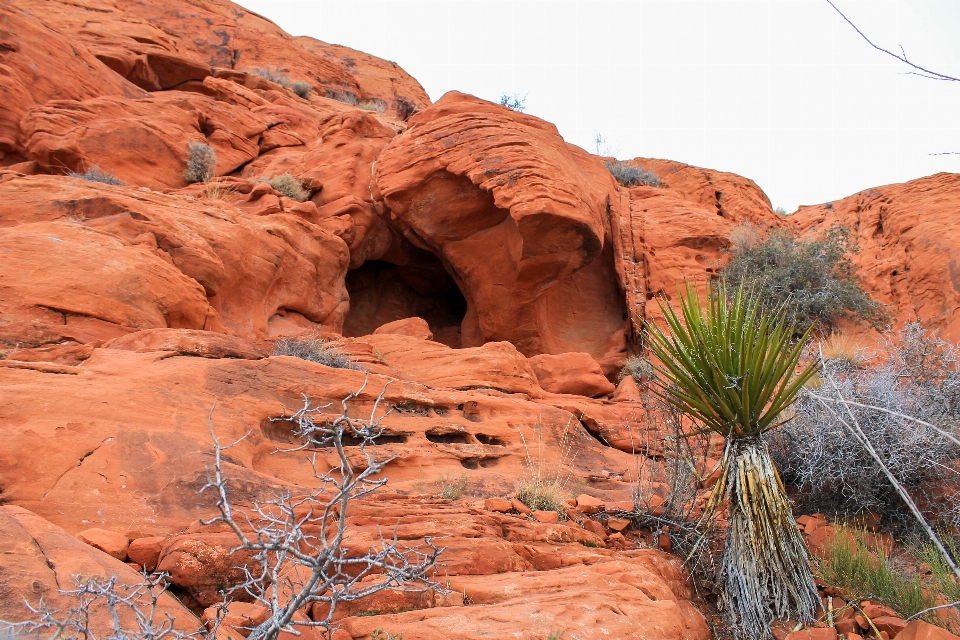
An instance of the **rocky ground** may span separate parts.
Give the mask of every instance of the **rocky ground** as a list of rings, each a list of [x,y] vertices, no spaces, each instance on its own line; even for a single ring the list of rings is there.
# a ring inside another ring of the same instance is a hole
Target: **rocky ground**
[[[176,593],[160,603],[184,629],[195,627],[221,585],[235,578],[232,533],[198,524],[216,511],[205,485],[213,447],[207,421],[225,441],[247,436],[228,456],[226,470],[240,504],[314,486],[313,470],[302,453],[276,453],[296,441],[287,422],[270,421],[299,409],[305,394],[315,404],[335,403],[363,387],[351,410],[368,414],[381,391],[386,415],[379,454],[396,457],[385,469],[386,489],[355,504],[346,516],[352,537],[371,540],[379,527],[399,527],[407,541],[445,535],[438,571],[452,591],[444,597],[393,590],[344,610],[338,638],[369,638],[377,628],[415,638],[687,638],[710,638],[705,608],[667,540],[616,517],[631,506],[640,470],[651,463],[634,452],[657,439],[634,379],[616,376],[637,341],[640,320],[657,318],[656,295],[671,297],[683,280],[703,283],[722,266],[731,231],[740,223],[818,232],[838,222],[850,226],[862,251],[853,259],[870,294],[892,308],[896,325],[918,318],[953,341],[960,339],[960,272],[957,267],[959,177],[948,173],[872,190],[781,218],[757,184],[739,176],[663,160],[635,159],[630,164],[657,173],[661,187],[620,187],[599,158],[565,142],[551,123],[454,91],[433,104],[417,82],[394,63],[312,39],[291,37],[264,18],[223,0],[24,0],[0,3],[0,420],[0,619],[25,619],[24,598],[61,604],[70,575],[114,575],[136,582],[135,568],[169,571]],[[565,474],[581,495],[559,520],[508,501],[531,464]],[[273,352],[276,339],[305,335],[338,340],[342,351],[365,370],[338,369]],[[184,177],[189,143],[205,143],[216,151],[215,181],[189,185]],[[288,172],[310,192],[301,203],[262,181]],[[125,184],[111,185],[68,176],[97,167]],[[443,482],[465,477],[462,495],[441,497]],[[286,86],[294,80],[311,85],[306,99]],[[648,488],[662,499],[665,484]]]

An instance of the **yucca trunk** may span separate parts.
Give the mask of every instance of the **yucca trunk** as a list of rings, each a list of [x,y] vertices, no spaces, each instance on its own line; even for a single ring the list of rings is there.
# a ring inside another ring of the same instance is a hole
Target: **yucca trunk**
[[[708,513],[725,502],[729,509],[729,524],[720,569],[720,579],[723,586],[721,606],[737,637],[760,638],[770,634],[770,625],[773,621],[791,619],[810,623],[814,618],[819,598],[811,571],[808,551],[796,525],[782,484],[766,445],[760,438],[743,438],[730,441],[720,479],[715,486],[708,505]]]

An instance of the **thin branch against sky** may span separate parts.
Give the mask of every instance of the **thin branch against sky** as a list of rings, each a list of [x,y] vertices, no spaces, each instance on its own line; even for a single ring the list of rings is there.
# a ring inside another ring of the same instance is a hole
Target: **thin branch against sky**
[[[917,71],[907,72],[910,75],[915,75],[929,79],[948,81],[956,81],[960,82],[960,79],[951,76],[927,69],[912,62],[907,57],[905,51],[900,45],[901,52],[900,56],[874,43],[836,6],[832,0],[826,0],[855,31],[872,47],[906,64]],[[929,154],[932,155],[947,155],[945,154]]]

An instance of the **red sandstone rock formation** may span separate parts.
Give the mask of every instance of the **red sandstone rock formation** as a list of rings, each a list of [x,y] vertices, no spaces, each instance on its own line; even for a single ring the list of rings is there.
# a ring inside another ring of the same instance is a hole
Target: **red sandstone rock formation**
[[[629,161],[659,175],[661,187],[620,187],[599,159],[565,142],[552,124],[454,91],[433,105],[418,83],[393,63],[308,38],[292,38],[265,19],[224,0],[143,2],[28,0],[0,5],[0,59],[9,80],[0,91],[0,421],[5,436],[0,465],[0,544],[17,550],[0,561],[0,617],[19,618],[6,593],[50,596],[67,571],[132,576],[127,567],[56,527],[142,566],[168,570],[199,614],[235,565],[224,533],[195,524],[213,513],[213,496],[199,493],[212,455],[207,417],[225,441],[249,434],[230,454],[226,471],[241,503],[314,485],[313,471],[303,455],[276,452],[296,442],[288,422],[270,420],[311,402],[333,405],[368,381],[355,410],[368,413],[381,390],[388,410],[378,453],[397,458],[385,468],[389,488],[348,513],[353,541],[371,542],[377,527],[402,527],[412,542],[426,535],[450,535],[442,569],[460,599],[423,597],[397,590],[343,611],[341,637],[365,638],[377,627],[423,639],[574,632],[584,637],[707,638],[708,632],[678,563],[662,552],[642,548],[621,511],[632,506],[632,478],[650,463],[633,453],[660,455],[661,436],[647,421],[642,392],[629,377],[614,388],[615,373],[637,341],[640,319],[658,319],[656,296],[670,297],[685,279],[702,286],[721,268],[732,228],[744,222],[818,233],[837,222],[851,226],[862,249],[854,259],[868,291],[891,307],[899,323],[917,317],[955,341],[960,335],[954,211],[960,179],[949,173],[875,189],[781,219],[758,186],[739,176],[662,160]],[[532,512],[512,495],[531,466],[584,484],[588,491],[560,522],[557,512]],[[335,369],[291,356],[270,356],[278,336],[336,339],[337,348],[367,371]],[[217,151],[216,183],[187,185],[183,174],[189,142],[205,142]],[[263,181],[288,172],[301,181],[309,197],[301,203]],[[313,85],[307,99],[253,72],[258,67]],[[96,166],[128,184],[114,187],[62,175]],[[467,487],[460,503],[437,498],[442,479],[463,476]],[[184,624],[196,622],[178,603],[164,603]],[[420,107],[406,123],[398,115],[404,101]],[[648,545],[669,548],[669,537],[650,535]],[[609,513],[608,527],[586,516]],[[320,452],[320,471],[334,463]],[[375,608],[385,615],[354,617]]]
[[[919,320],[928,328],[939,329],[943,337],[953,342],[960,342],[960,266],[957,257],[960,222],[956,214],[956,204],[960,195],[960,175],[941,173],[905,183],[873,188],[828,204],[804,207],[787,219],[801,231],[821,232],[835,224],[841,224],[852,230],[852,239],[859,245],[860,253],[850,256],[866,289],[876,299],[887,305],[896,326]]]

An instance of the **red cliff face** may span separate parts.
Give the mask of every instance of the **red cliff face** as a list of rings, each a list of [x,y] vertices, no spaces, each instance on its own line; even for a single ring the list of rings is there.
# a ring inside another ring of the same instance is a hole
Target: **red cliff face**
[[[585,638],[706,638],[710,635],[679,562],[627,527],[621,534],[570,505],[566,522],[543,522],[515,511],[508,499],[533,464],[582,488],[584,510],[615,512],[631,499],[637,474],[655,463],[634,453],[640,440],[657,453],[661,435],[646,423],[641,393],[630,377],[615,387],[616,373],[637,342],[640,318],[657,319],[656,295],[671,296],[686,279],[702,286],[722,265],[731,230],[742,222],[820,232],[836,221],[854,228],[862,250],[855,260],[867,289],[906,320],[916,318],[958,339],[954,176],[945,174],[870,191],[781,219],[757,185],[743,177],[662,160],[629,161],[659,175],[661,187],[620,187],[600,159],[565,142],[551,123],[454,91],[432,104],[418,83],[394,63],[308,38],[292,38],[267,20],[227,1],[26,0],[0,9],[0,207],[0,523],[0,544],[17,552],[0,557],[0,618],[21,619],[20,594],[51,594],[69,572],[124,573],[119,557],[169,570],[188,605],[201,608],[234,568],[223,533],[196,524],[215,509],[210,494],[200,494],[212,450],[207,418],[215,400],[214,429],[224,440],[248,436],[231,454],[230,473],[242,501],[313,486],[312,470],[304,457],[276,450],[296,442],[289,425],[270,421],[304,401],[335,404],[368,381],[357,407],[368,412],[384,387],[385,418],[388,489],[357,505],[348,525],[355,540],[372,541],[378,527],[401,525],[424,535],[447,535],[442,570],[459,598],[423,600],[396,591],[344,613],[342,633],[364,639],[377,627],[420,638],[463,637],[576,632]],[[365,373],[272,354],[278,337],[332,338]],[[184,173],[190,143],[205,143],[217,153],[212,182],[188,185]],[[440,498],[441,479],[464,477],[463,498]],[[97,167],[125,184],[111,185],[69,176]],[[303,196],[266,182],[285,173],[298,178]],[[301,79],[314,87],[306,99],[283,85]],[[164,602],[173,616],[195,622],[179,602]],[[413,611],[370,617],[352,615],[376,609]]]
[[[960,193],[960,175],[941,173],[905,183],[876,187],[828,204],[802,208],[788,219],[801,231],[822,231],[835,224],[847,226],[860,249],[858,254],[851,256],[864,287],[873,297],[886,305],[896,327],[919,319],[927,328],[938,329],[943,337],[953,342],[960,342],[960,263],[957,258],[960,245],[960,222],[956,214]]]

